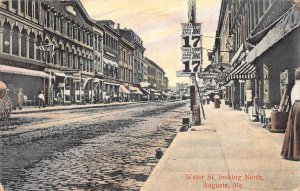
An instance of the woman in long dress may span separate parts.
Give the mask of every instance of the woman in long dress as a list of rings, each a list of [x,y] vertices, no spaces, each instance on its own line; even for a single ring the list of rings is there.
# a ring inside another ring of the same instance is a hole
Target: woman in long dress
[[[295,84],[291,92],[291,101],[292,107],[290,111],[284,140],[281,155],[283,157],[286,159],[293,160],[297,160],[298,162],[300,155],[300,70],[296,70],[295,75]]]

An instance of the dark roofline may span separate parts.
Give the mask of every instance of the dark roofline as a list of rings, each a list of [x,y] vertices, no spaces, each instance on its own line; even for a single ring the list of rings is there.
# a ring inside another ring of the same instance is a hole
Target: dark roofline
[[[145,61],[146,60],[157,67],[158,68],[164,73],[162,74],[166,74],[164,70],[157,64],[153,61],[147,57],[145,57]]]
[[[216,37],[219,37],[220,35],[221,28],[223,24],[224,16],[226,10],[227,4],[230,2],[227,0],[222,0],[221,5],[219,16],[218,22],[218,26],[216,32]],[[220,39],[219,38],[215,38],[215,48],[216,46],[220,41]]]

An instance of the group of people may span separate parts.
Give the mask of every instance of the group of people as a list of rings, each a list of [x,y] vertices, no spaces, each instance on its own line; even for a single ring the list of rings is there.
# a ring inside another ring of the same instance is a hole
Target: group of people
[[[27,100],[27,96],[25,95],[24,94],[22,88],[21,88],[17,90],[14,90],[11,96],[13,97],[11,97],[13,100],[13,109],[17,109],[22,110]],[[45,106],[45,98],[44,93],[43,91],[39,91],[37,95],[39,108],[42,107],[44,108]]]

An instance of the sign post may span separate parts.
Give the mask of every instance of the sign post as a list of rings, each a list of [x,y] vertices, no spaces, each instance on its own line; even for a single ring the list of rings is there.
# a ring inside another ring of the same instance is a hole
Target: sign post
[[[189,74],[191,83],[190,86],[190,101],[192,114],[193,124],[196,125],[200,125],[201,121],[199,107],[197,104],[197,96],[195,87],[197,82],[196,77],[196,73],[199,73],[202,66],[201,49],[202,40],[201,37],[201,23],[196,23],[196,0],[188,0],[188,23],[182,23],[182,33],[181,37],[182,45],[181,47],[182,51],[182,74]]]

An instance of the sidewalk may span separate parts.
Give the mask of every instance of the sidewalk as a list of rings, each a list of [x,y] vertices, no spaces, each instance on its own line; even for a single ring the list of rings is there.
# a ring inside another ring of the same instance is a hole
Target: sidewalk
[[[220,190],[266,190],[270,191],[275,190],[292,190],[300,186],[300,162],[284,160],[280,155],[284,134],[282,133],[271,133],[250,121],[245,113],[240,111],[234,110],[222,104],[220,109],[214,109],[212,104],[208,105],[204,105],[207,120],[202,120],[202,125],[194,127],[187,132],[179,132],[174,140],[152,172],[141,190],[164,191],[177,191]]]
[[[77,105],[63,105],[47,106],[44,108],[35,107],[31,106],[27,107],[26,105],[22,110],[14,110],[13,109],[12,114],[19,114],[30,113],[47,112],[65,110],[69,110],[82,109],[95,108],[99,108],[113,106],[118,106],[132,104],[140,104],[145,102],[116,102],[114,103],[105,103],[107,104],[101,103],[95,104]]]

